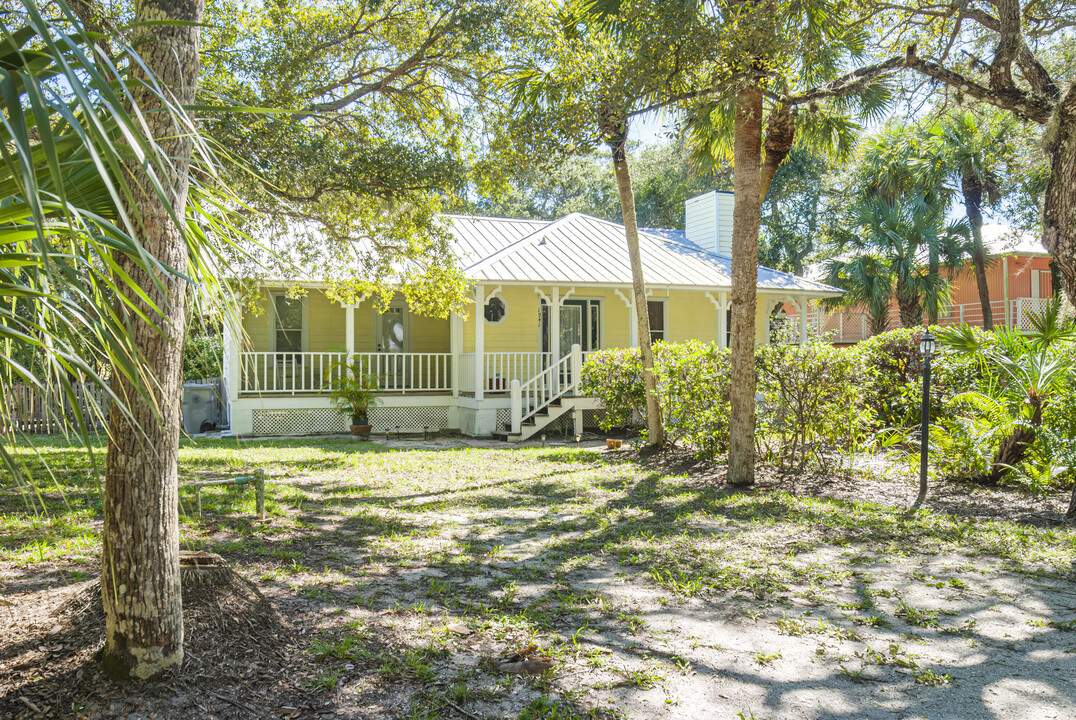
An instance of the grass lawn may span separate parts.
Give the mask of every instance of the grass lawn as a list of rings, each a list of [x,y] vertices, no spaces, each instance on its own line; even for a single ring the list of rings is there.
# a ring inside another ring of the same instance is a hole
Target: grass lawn
[[[643,462],[631,454],[576,448],[471,448],[439,440],[440,449],[402,449],[336,438],[263,442],[185,441],[179,457],[183,481],[265,469],[269,478],[266,524],[256,522],[249,488],[203,489],[201,519],[189,490],[181,491],[183,545],[218,553],[253,584],[296,629],[302,662],[277,679],[220,681],[209,695],[192,696],[189,662],[165,692],[95,683],[74,710],[93,718],[155,712],[161,717],[278,717],[431,718],[650,718],[1071,717],[1076,688],[1076,592],[1072,585],[1076,533],[1072,529],[923,511],[909,518],[898,508],[851,499],[791,494],[772,482],[738,493],[667,461]],[[31,635],[46,619],[24,620],[34,606],[75,591],[99,573],[100,483],[86,455],[55,440],[39,440],[35,450],[20,449],[38,490],[18,490],[12,477],[0,481],[0,639],[16,628]],[[32,713],[22,702],[50,682],[47,664],[0,646],[0,711]],[[509,674],[505,661],[550,658],[553,668],[540,674]],[[294,688],[318,706],[283,706],[279,688]],[[912,485],[893,479],[889,485],[914,497]]]

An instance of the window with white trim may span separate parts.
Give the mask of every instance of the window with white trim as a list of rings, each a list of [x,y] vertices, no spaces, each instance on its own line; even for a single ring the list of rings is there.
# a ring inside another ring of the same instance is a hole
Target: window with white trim
[[[483,315],[486,321],[491,324],[500,324],[507,318],[508,312],[508,306],[504,299],[496,295],[488,299],[483,309]]]
[[[273,298],[274,334],[274,352],[302,352],[304,336],[304,302],[302,298],[290,298],[284,294],[274,294]]]
[[[659,300],[648,300],[647,303],[651,342],[662,341],[667,341],[666,316],[666,302],[663,298]]]

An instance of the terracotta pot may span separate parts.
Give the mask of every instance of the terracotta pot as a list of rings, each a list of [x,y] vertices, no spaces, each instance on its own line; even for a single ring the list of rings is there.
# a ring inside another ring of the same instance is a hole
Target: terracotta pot
[[[353,435],[357,437],[368,437],[371,431],[372,426],[368,425],[351,425],[350,430]]]
[[[606,440],[606,445],[608,449],[620,449],[622,445],[622,440],[618,439],[610,439],[612,438]]]

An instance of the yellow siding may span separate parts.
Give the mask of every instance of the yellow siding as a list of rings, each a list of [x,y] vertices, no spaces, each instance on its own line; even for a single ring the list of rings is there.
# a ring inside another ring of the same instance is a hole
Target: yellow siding
[[[450,334],[449,320],[445,318],[431,318],[413,314],[411,318],[412,338],[412,351],[420,353],[446,353],[450,351]]]
[[[307,324],[306,328],[307,338],[307,352],[346,352],[346,311],[337,303],[332,303],[322,291],[310,290],[306,297]]]
[[[245,336],[244,349],[251,351],[269,351],[269,325],[270,319],[268,309],[268,292],[263,290],[259,294],[257,304],[261,311],[258,315],[244,313],[242,320],[243,329]]]
[[[597,298],[602,301],[602,308],[604,328],[604,348],[629,347],[630,341],[631,311],[622,299],[615,294],[613,290],[604,289],[595,291],[589,290],[584,292],[580,297]],[[621,290],[622,294],[626,297],[631,298],[630,290]],[[573,298],[577,296],[573,294]]]
[[[538,319],[538,308],[539,298],[532,287],[505,286],[500,294],[508,307],[507,317],[499,324],[487,323],[480,313],[474,313],[467,323],[479,321],[484,322],[485,337],[484,344],[486,352],[533,352],[539,350]],[[493,288],[487,288],[487,293]]]
[[[695,339],[714,343],[716,336],[716,308],[703,292],[671,291],[668,298],[668,329],[667,336],[670,342],[682,342]]]
[[[354,323],[355,327],[354,336],[355,352],[372,352],[376,351],[375,328],[375,323],[377,316],[374,302],[366,299],[354,312]]]
[[[505,286],[499,295],[508,303],[509,314],[502,324],[487,324],[472,302],[466,309],[468,315],[463,322],[463,352],[474,352],[476,322],[484,322],[485,352],[534,352],[540,349],[538,316],[539,296],[531,286]],[[672,343],[694,339],[713,342],[716,336],[716,308],[703,292],[658,290],[650,298],[664,300],[668,306],[667,337]],[[319,290],[311,290],[306,297],[307,309],[307,344],[310,352],[343,352],[346,348],[346,311]],[[580,288],[569,296],[573,299],[599,299],[602,303],[602,346],[606,348],[628,347],[631,335],[631,311],[613,290]],[[450,320],[411,315],[412,352],[450,352]],[[243,316],[243,326],[250,348],[256,351],[271,351],[269,293],[263,291],[259,299],[262,314]],[[355,311],[355,352],[373,352],[376,347],[375,331],[378,315],[373,301],[366,300]],[[765,342],[768,323],[769,300],[760,294],[757,313],[758,341]],[[630,299],[630,290],[626,288],[620,292]],[[547,295],[552,290],[543,286]]]

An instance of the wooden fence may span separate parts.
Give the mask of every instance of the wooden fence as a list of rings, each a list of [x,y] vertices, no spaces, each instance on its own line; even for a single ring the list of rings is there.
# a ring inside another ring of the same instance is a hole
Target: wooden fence
[[[0,432],[6,433],[15,432],[30,434],[48,434],[76,431],[76,403],[88,430],[103,430],[108,416],[109,399],[105,390],[97,385],[89,383],[78,383],[73,386],[74,398],[70,397],[57,387],[46,393],[30,385],[18,384],[8,386],[1,391],[3,403],[0,407]],[[213,385],[220,413],[217,426],[227,425],[227,396],[223,377],[188,380],[184,382]]]

